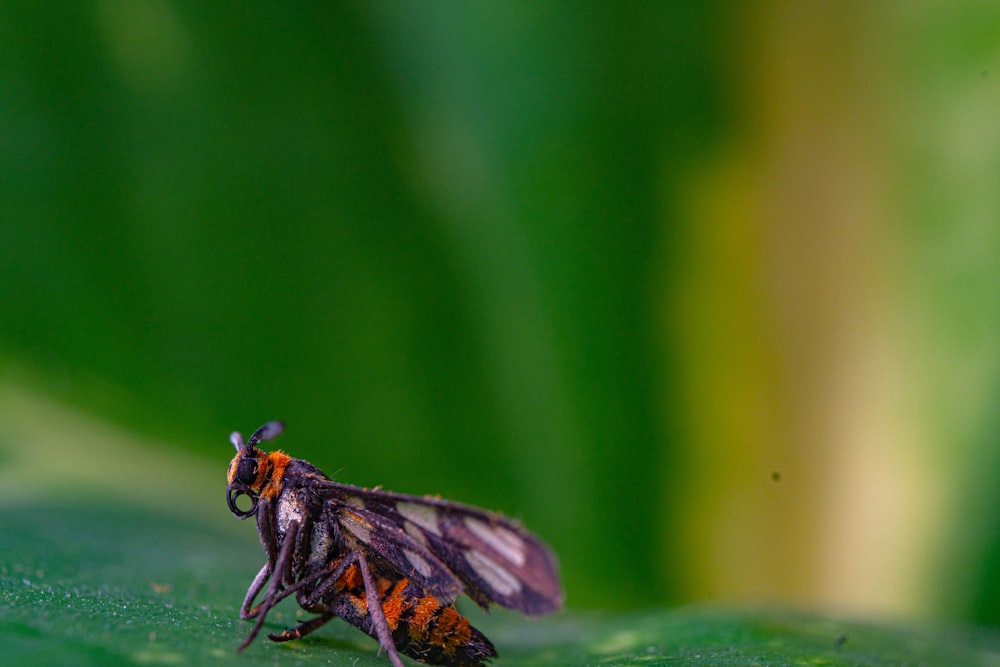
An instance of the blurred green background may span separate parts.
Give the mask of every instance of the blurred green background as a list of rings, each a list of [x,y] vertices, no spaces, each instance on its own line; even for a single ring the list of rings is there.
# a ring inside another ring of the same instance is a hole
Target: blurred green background
[[[519,516],[560,553],[570,607],[625,608],[708,600],[776,602],[869,614],[929,616],[1000,622],[1000,265],[1000,7],[991,2],[429,2],[263,3],[109,0],[98,2],[6,2],[0,10],[0,419],[0,511],[21,512],[44,500],[79,503],[138,498],[256,542],[250,524],[233,524],[223,501],[230,430],[249,432],[269,418],[287,422],[279,446],[350,483],[449,497]]]

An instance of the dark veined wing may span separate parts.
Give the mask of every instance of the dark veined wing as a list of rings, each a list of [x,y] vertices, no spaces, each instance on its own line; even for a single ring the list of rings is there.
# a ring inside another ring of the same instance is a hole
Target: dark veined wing
[[[338,501],[330,506],[330,511],[334,512],[339,525],[356,540],[362,543],[404,575],[445,603],[453,601],[464,589],[463,583],[430,549],[420,535],[414,536],[406,531],[404,527],[391,518],[364,506],[359,497],[348,495],[339,498],[337,493],[332,493],[331,497]],[[324,485],[324,491],[338,491],[339,484]]]
[[[371,544],[382,538],[405,553],[390,561],[409,576],[416,567],[406,560],[406,553],[415,554],[433,566],[436,561],[461,581],[468,596],[484,608],[491,602],[529,614],[540,614],[558,610],[562,605],[564,596],[559,580],[557,559],[539,539],[510,519],[498,514],[433,497],[410,495],[362,488],[330,481],[323,484],[323,491],[369,523],[380,536],[371,535]],[[425,551],[416,550],[417,545],[424,547]],[[441,580],[448,578],[441,572]]]

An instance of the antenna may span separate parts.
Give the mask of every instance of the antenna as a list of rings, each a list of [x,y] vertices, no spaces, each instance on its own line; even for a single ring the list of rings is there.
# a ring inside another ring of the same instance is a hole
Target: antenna
[[[268,421],[256,430],[250,437],[245,446],[246,449],[251,450],[255,448],[259,442],[272,440],[283,432],[284,428],[284,424],[279,421]],[[231,439],[239,451],[240,447],[236,443],[235,437],[239,435],[239,441],[242,442],[242,436],[238,433],[234,433]]]

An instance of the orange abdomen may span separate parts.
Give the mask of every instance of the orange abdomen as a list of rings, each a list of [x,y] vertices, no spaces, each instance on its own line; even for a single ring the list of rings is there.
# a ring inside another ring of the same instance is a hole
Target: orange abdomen
[[[491,642],[461,615],[452,603],[444,604],[404,577],[394,581],[381,576],[376,581],[383,611],[397,650],[419,661],[447,667],[480,667],[497,655]],[[334,613],[371,636],[377,638],[368,610],[364,586],[356,565],[352,565],[341,578],[330,597],[323,601]]]

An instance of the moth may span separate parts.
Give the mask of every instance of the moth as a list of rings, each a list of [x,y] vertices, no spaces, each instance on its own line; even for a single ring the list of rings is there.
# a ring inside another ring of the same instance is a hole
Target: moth
[[[317,615],[268,638],[278,642],[301,638],[338,616],[378,641],[395,667],[403,667],[400,653],[422,662],[450,667],[479,667],[498,654],[490,641],[456,610],[455,599],[463,593],[485,609],[492,603],[535,616],[560,609],[564,599],[555,555],[542,541],[515,522],[499,514],[429,496],[415,496],[336,483],[313,465],[279,451],[265,452],[258,445],[279,435],[284,429],[282,422],[268,421],[245,441],[238,431],[229,437],[237,451],[228,468],[227,505],[240,520],[254,516],[266,561],[251,583],[240,610],[240,619],[257,621],[238,651],[242,651],[256,638],[269,611],[281,600],[292,595],[303,609]],[[253,604],[267,587],[261,602]]]

